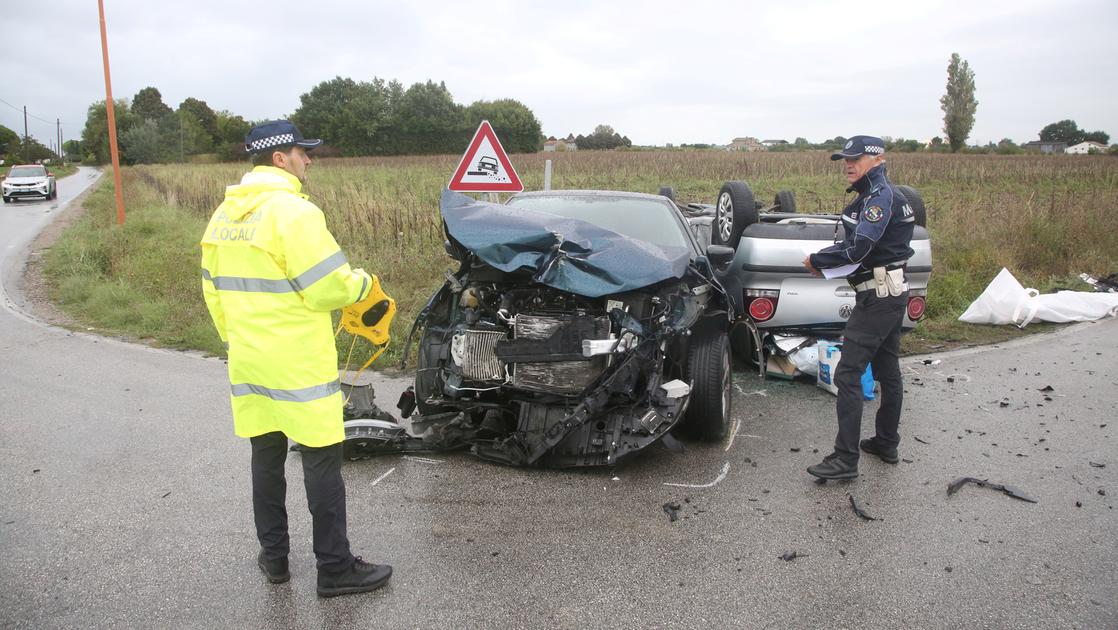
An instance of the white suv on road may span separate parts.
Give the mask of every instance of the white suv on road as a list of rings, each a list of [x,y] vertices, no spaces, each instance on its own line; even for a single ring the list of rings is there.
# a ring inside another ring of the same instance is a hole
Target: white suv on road
[[[56,183],[54,175],[48,171],[46,166],[40,165],[14,165],[2,183],[3,203],[10,203],[18,197],[42,197],[48,199],[55,199],[57,195]]]

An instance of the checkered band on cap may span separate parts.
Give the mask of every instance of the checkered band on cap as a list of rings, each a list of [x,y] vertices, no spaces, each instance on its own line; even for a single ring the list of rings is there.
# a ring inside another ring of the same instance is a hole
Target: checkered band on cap
[[[285,133],[262,138],[254,141],[245,148],[251,153],[257,153],[264,149],[272,147],[287,145],[291,145],[295,143],[295,139],[293,133]]]
[[[884,147],[870,145],[865,147],[865,153],[884,153],[885,150]]]

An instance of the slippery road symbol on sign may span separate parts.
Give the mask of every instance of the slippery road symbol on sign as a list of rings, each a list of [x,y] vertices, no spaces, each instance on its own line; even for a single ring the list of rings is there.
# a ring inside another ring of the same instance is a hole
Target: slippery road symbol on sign
[[[508,157],[488,121],[482,121],[448,184],[450,190],[461,192],[519,192],[523,190],[523,186]]]

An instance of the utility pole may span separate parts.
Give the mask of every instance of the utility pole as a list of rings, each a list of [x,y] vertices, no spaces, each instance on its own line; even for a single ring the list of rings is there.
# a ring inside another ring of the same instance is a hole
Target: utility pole
[[[27,109],[25,105],[23,108],[25,132],[23,140],[23,160],[25,163],[29,162],[28,154],[29,146],[29,137],[27,115]]]
[[[106,91],[106,105],[110,146],[114,175],[115,197],[117,209],[117,223],[123,226],[125,218],[117,142],[114,106],[111,89],[110,73],[105,20],[104,13],[103,0],[98,0],[98,4]]]
[[[56,141],[59,148],[58,155],[59,155],[60,163],[64,165],[65,161],[64,151],[62,149],[62,143],[61,130],[60,119],[56,119]]]

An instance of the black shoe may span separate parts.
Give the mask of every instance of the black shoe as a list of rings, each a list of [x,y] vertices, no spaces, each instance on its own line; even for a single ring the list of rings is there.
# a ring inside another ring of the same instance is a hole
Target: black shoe
[[[837,453],[832,453],[824,458],[822,463],[807,467],[807,472],[822,479],[852,479],[857,478],[858,474],[857,462],[852,464],[844,462]]]
[[[319,570],[317,582],[317,594],[322,597],[330,597],[371,591],[381,587],[389,581],[393,571],[391,566],[370,564],[364,561],[360,557],[356,557],[353,565],[348,569],[339,573],[330,573]]]
[[[876,437],[868,439],[864,439],[860,441],[860,449],[865,452],[875,455],[884,461],[890,464],[897,464],[900,460],[897,448],[884,445]]]
[[[271,583],[276,584],[287,582],[290,578],[290,574],[288,568],[288,558],[285,556],[277,559],[271,560],[266,559],[265,553],[262,549],[258,556],[258,565],[267,578]]]

